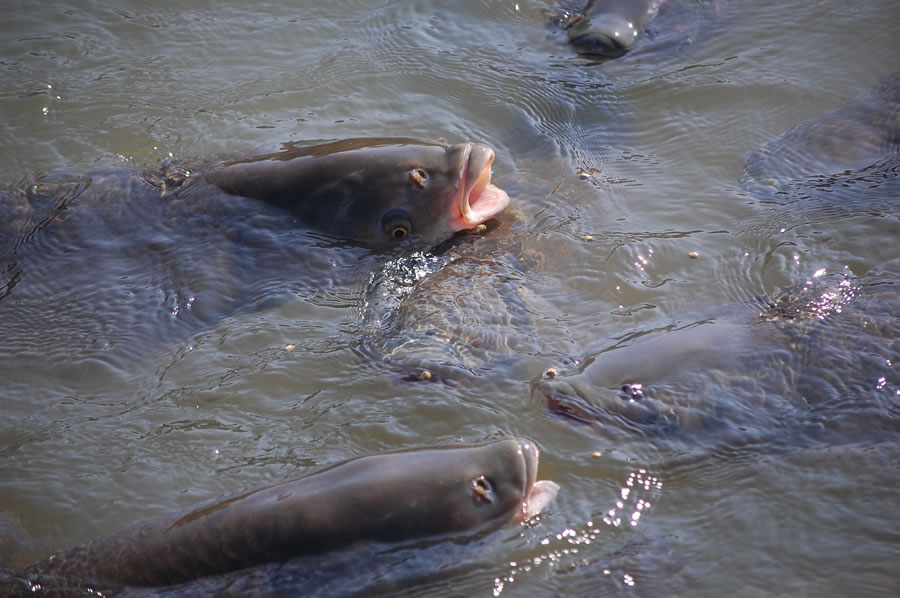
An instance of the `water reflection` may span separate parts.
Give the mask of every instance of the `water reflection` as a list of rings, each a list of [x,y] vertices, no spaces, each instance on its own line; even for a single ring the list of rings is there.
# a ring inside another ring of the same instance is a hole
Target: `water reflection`
[[[645,534],[639,531],[640,525],[662,493],[663,483],[659,476],[642,468],[628,472],[610,507],[604,511],[576,526],[549,533],[538,529],[537,548],[511,562],[505,576],[494,578],[493,596],[500,596],[507,587],[517,582],[527,584],[530,580],[547,576],[547,572],[567,576],[580,573],[595,583],[605,583],[596,576],[604,578],[614,586],[632,587],[642,581],[643,573],[638,571],[641,566],[629,561],[636,555],[651,553]],[[622,558],[623,553],[632,558]]]

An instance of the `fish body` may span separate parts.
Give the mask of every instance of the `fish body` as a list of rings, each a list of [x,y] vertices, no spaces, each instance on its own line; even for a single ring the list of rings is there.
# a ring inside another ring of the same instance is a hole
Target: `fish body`
[[[20,578],[67,580],[83,585],[95,583],[117,586],[165,586],[307,555],[320,554],[365,542],[401,543],[425,539],[459,539],[511,521],[521,521],[539,513],[556,496],[557,484],[537,479],[538,450],[531,441],[509,438],[493,442],[400,450],[357,457],[298,478],[287,480],[163,517],[145,520],[117,533],[57,553],[21,572]]]

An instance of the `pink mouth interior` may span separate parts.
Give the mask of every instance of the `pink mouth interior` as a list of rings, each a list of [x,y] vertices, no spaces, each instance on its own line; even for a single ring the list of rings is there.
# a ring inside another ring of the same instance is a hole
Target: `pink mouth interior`
[[[491,184],[491,167],[494,157],[492,151],[473,183],[470,178],[470,170],[472,159],[471,151],[460,180],[457,208],[451,215],[450,224],[452,230],[457,231],[472,228],[503,211],[509,204],[510,200],[508,195],[501,189]]]

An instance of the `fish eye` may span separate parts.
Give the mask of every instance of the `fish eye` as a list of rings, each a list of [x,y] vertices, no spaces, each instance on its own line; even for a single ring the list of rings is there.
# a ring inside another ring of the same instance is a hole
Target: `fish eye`
[[[420,168],[415,168],[409,172],[408,177],[411,185],[418,189],[422,189],[425,187],[428,177],[428,173],[424,169]]]
[[[473,497],[476,502],[482,502],[490,504],[494,501],[491,481],[490,482],[483,474],[472,480],[472,485]]]
[[[391,240],[401,240],[407,237],[411,232],[412,227],[405,212],[401,210],[391,210],[383,217],[382,222],[383,231]]]
[[[391,238],[398,240],[405,238],[409,232],[405,226],[401,225],[394,225],[388,233]]]

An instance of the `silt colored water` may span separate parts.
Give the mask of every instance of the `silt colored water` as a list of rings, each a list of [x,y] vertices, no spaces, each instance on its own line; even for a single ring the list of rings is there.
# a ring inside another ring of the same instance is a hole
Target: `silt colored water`
[[[684,312],[700,312],[805,280],[820,270],[861,274],[899,253],[897,211],[811,214],[758,202],[736,183],[744,155],[795,124],[839,107],[900,66],[895,2],[728,2],[702,8],[683,25],[685,35],[620,60],[592,66],[575,57],[541,11],[554,3],[537,2],[183,2],[10,4],[0,31],[0,182],[13,185],[48,173],[156,163],[167,156],[202,155],[287,141],[366,136],[402,136],[482,141],[497,150],[494,179],[513,199],[505,224],[529,259],[524,279],[547,307],[515,349],[518,359],[485,364],[458,385],[404,383],[360,356],[370,262],[336,261],[335,268],[298,269],[253,297],[253,305],[172,343],[140,342],[92,353],[54,340],[54,313],[33,324],[41,346],[0,351],[0,511],[14,531],[12,553],[24,561],[120,528],[138,519],[266,483],[355,455],[393,448],[515,435],[534,439],[542,449],[540,476],[562,485],[556,505],[533,527],[512,529],[479,553],[462,551],[450,575],[408,590],[436,595],[892,595],[900,588],[897,441],[850,433],[840,444],[753,443],[718,449],[627,434],[603,435],[551,416],[530,397],[530,384],[551,366],[569,372],[626,334],[665,325]],[[92,298],[79,310],[98,323],[87,335],[102,339],[103,312],[116,310],[117,299],[93,285],[90,263],[69,277]],[[873,384],[897,396],[897,377]]]

